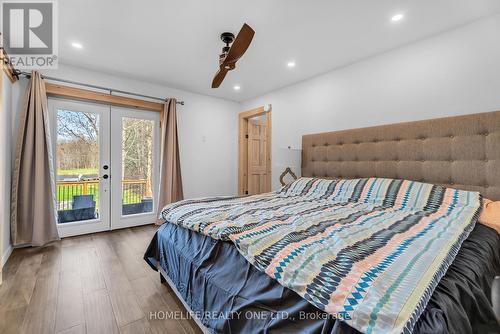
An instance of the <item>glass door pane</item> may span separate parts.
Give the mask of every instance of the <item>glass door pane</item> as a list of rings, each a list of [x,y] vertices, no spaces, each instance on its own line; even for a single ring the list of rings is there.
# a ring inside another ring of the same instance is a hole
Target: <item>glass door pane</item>
[[[112,194],[112,219],[111,224],[112,228],[119,228],[153,223],[156,218],[156,201],[159,165],[159,112],[112,107],[111,112],[111,160],[113,168],[113,174],[111,180]]]
[[[99,131],[100,119],[99,114],[87,112],[76,111],[58,108],[57,113],[56,186],[58,224],[86,220],[92,220],[99,217],[99,155],[100,135]]]
[[[62,237],[66,236],[96,232],[109,229],[109,179],[105,176],[109,167],[109,152],[110,148],[109,133],[109,107],[95,104],[57,99],[50,99],[49,102],[51,131],[53,143],[54,157],[56,206],[59,232]]]
[[[153,209],[152,179],[154,122],[153,120],[124,117],[122,119],[122,189],[122,215],[128,215],[144,213],[151,213]]]

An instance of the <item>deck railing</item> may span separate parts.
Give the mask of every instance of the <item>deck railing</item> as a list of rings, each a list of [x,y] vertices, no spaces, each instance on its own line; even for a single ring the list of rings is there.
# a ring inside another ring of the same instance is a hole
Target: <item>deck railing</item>
[[[139,203],[146,197],[151,197],[151,191],[147,180],[143,179],[144,180],[122,180],[122,204],[128,204]]]
[[[57,181],[57,189],[56,193],[57,197],[57,210],[68,210],[72,209],[73,197],[79,195],[93,195],[97,208],[99,202],[98,198],[99,194],[99,180],[93,179],[94,180],[70,181]],[[152,196],[150,183],[146,179],[134,180],[126,180],[128,179],[122,181],[122,203],[127,204],[140,203],[144,198]]]

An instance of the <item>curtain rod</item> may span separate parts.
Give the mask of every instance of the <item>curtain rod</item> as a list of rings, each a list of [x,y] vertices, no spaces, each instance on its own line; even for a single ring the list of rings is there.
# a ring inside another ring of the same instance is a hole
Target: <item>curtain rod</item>
[[[110,93],[119,93],[134,96],[150,99],[154,100],[165,101],[165,98],[162,98],[145,95],[126,91],[100,86],[84,83],[63,79],[41,75],[43,79],[54,81],[62,82],[97,89],[110,91]],[[31,78],[31,73],[18,71],[15,75],[21,75],[27,78]],[[176,103],[180,105],[185,105],[184,101],[176,101]]]

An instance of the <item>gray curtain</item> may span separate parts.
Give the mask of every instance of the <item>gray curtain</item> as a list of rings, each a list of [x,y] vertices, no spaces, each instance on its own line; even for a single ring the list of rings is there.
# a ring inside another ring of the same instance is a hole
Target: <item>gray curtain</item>
[[[33,71],[27,89],[24,107],[21,113],[12,178],[11,207],[11,237],[14,246],[41,246],[51,241],[59,239],[56,222],[57,218],[52,154],[48,108],[45,84],[39,73]]]
[[[182,181],[181,174],[177,128],[176,105],[176,99],[167,99],[164,105],[163,111],[161,115],[161,147],[160,170],[160,182],[158,206],[158,215],[164,206],[170,203],[178,201],[183,199]],[[163,224],[162,220],[158,219],[156,224]]]

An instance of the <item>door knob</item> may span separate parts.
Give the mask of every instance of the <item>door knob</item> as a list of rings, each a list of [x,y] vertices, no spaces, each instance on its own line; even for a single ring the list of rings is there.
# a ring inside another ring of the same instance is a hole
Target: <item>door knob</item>
[[[104,165],[103,168],[104,170],[108,170],[109,166],[108,165]]]
[[[106,174],[104,174],[103,177],[104,179],[108,179],[110,177]]]

